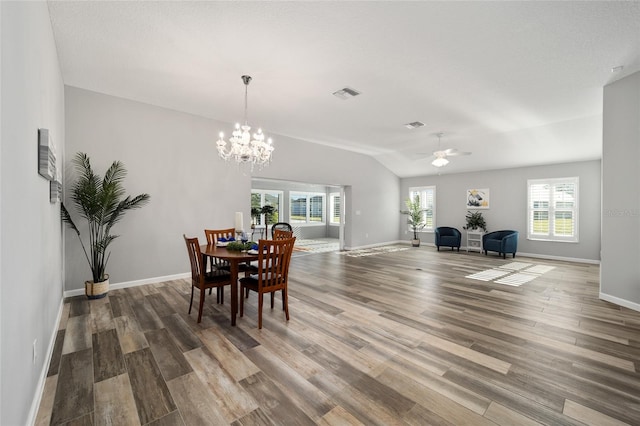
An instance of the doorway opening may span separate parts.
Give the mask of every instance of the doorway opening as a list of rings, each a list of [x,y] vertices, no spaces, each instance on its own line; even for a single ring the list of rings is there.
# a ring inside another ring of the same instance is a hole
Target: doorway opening
[[[345,191],[342,185],[299,182],[259,178],[253,178],[251,192],[252,228],[255,237],[260,238],[270,234],[272,225],[278,222],[285,222],[290,224],[297,239],[293,253],[298,255],[338,251],[344,249],[345,231]],[[264,211],[265,204],[273,207],[273,214],[257,213]]]

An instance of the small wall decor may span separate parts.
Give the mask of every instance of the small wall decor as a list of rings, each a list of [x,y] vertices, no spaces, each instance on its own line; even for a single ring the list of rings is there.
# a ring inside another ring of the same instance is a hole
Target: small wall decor
[[[38,171],[41,176],[51,181],[55,180],[56,174],[56,163],[55,150],[47,129],[41,128],[38,131]]]
[[[488,187],[483,189],[467,189],[466,205],[468,209],[490,209],[490,193]]]
[[[60,201],[61,197],[61,188],[62,190],[61,183],[57,180],[53,180],[49,182],[50,184],[50,203],[54,204],[55,203],[59,201]]]

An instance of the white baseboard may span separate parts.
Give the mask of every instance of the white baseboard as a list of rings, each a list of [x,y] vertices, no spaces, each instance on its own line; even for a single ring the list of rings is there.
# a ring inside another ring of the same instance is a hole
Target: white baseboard
[[[27,425],[34,425],[36,420],[43,394],[48,371],[53,353],[54,348],[62,313],[63,311],[64,300],[61,298],[59,309],[50,339],[45,357],[36,387],[36,392],[33,399],[29,412]]]
[[[410,244],[410,241],[398,240],[394,241],[392,241],[380,243],[370,244],[371,245],[353,246],[355,247],[344,246],[344,250],[350,251],[351,250],[367,249],[370,248],[384,246],[392,244]]]
[[[564,261],[579,263],[593,264],[598,265],[600,264],[600,260],[590,259],[577,258],[557,256],[548,255],[531,253],[517,252],[516,254],[516,258],[519,256],[537,258],[553,260]],[[509,256],[507,254],[507,259]]]
[[[636,311],[640,312],[640,304],[636,303],[623,299],[604,293],[600,292],[598,297],[602,300],[607,301],[626,308]]]
[[[109,290],[132,287],[149,284],[173,280],[188,278],[192,275],[189,271],[185,273],[177,274],[172,275],[156,277],[139,280],[117,283],[109,283]],[[64,292],[64,298],[70,297],[77,296],[85,294],[85,288],[77,289],[69,290]]]

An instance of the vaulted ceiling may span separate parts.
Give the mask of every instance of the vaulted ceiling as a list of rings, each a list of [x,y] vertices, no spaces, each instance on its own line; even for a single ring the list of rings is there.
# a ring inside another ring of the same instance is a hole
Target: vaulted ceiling
[[[249,124],[262,127],[277,143],[279,134],[371,155],[401,177],[597,159],[602,155],[602,87],[608,83],[640,70],[640,2],[480,2],[326,2],[48,1],[65,84],[233,123],[242,119],[244,96],[243,73],[254,77],[249,87]],[[437,135],[442,132],[441,147],[473,152],[470,156],[455,157],[442,169],[433,168],[429,155],[439,147]],[[345,101],[331,94],[347,86],[362,93]],[[408,130],[405,123],[421,121],[425,126]],[[217,136],[212,134],[212,156]]]

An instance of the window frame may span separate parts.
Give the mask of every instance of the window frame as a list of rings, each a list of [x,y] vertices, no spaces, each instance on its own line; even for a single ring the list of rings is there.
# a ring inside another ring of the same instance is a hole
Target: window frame
[[[342,202],[341,197],[339,192],[330,192],[329,195],[329,199],[327,215],[329,219],[329,226],[339,226],[341,222],[341,211],[342,213],[341,206]],[[334,214],[337,206],[338,210],[338,214],[337,221],[334,221]],[[338,199],[339,203],[336,207],[335,200]]]
[[[531,179],[527,180],[527,239],[535,241],[567,242],[572,243],[579,243],[579,177],[567,177],[565,178]],[[569,236],[563,235],[554,235],[556,228],[557,213],[563,213],[561,212],[570,213],[572,217],[573,234]],[[573,193],[572,207],[562,206],[557,205],[564,200],[558,197],[559,192],[556,188],[562,185],[574,185]],[[538,232],[534,232],[534,215],[546,212],[548,222],[549,220],[547,233]],[[534,186],[548,185],[548,200],[534,200],[533,192]],[[547,205],[542,207],[534,205],[536,201],[541,202],[547,202]]]
[[[299,226],[326,226],[327,214],[326,210],[327,206],[327,194],[322,192],[291,191],[289,194],[289,221],[292,225]],[[292,201],[293,196],[301,198],[305,196],[306,200],[305,213],[306,217],[305,221],[294,219],[294,215],[292,211],[294,204]],[[311,221],[312,214],[311,210],[311,199],[316,197],[321,197],[322,201],[322,205],[319,211],[322,213],[322,221]]]
[[[410,187],[409,190],[409,198],[413,200],[416,194],[420,195],[421,208],[428,208],[429,211],[423,213],[423,220],[428,223],[427,216],[431,215],[431,226],[426,225],[420,232],[434,232],[437,226],[436,221],[436,188],[435,184],[430,186]],[[428,192],[432,192],[431,199],[432,197],[431,208],[428,205],[429,201]],[[407,225],[409,231],[413,232],[411,226]]]
[[[278,216],[278,221],[285,221],[282,217],[283,210],[284,196],[284,191],[279,190],[259,189],[251,189],[251,195],[260,194],[260,207],[263,207],[265,204],[265,195],[278,195],[278,204],[277,208]],[[259,214],[259,223],[254,224],[258,228],[265,228],[265,221],[264,214]],[[253,207],[252,202],[250,207]],[[251,219],[253,220],[253,216]]]

